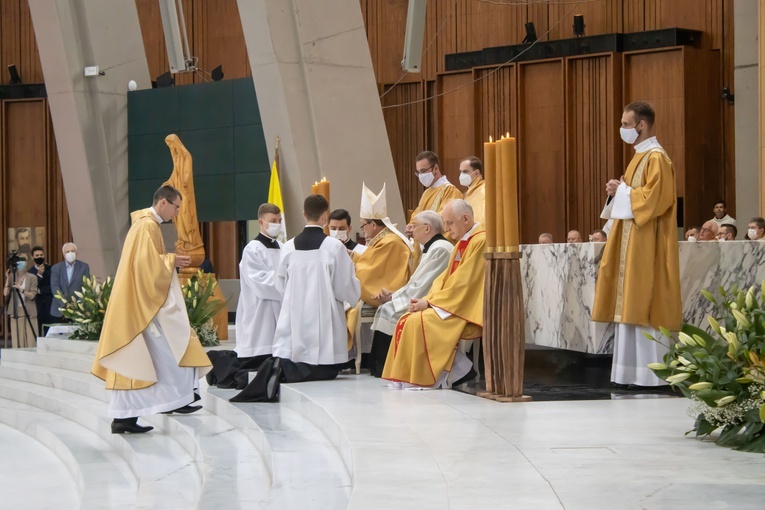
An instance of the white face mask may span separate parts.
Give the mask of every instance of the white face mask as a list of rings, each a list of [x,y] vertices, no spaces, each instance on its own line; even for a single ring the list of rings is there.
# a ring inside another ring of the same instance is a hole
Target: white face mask
[[[628,144],[632,144],[636,141],[639,136],[639,134],[635,128],[620,128],[620,135],[623,141]]]
[[[268,235],[269,236],[273,238],[277,237],[280,232],[282,227],[280,223],[268,223],[267,226],[266,231]]]
[[[426,187],[430,187],[434,179],[434,176],[432,172],[427,172],[429,173],[422,174],[418,174],[418,178],[421,183]]]
[[[720,238],[719,237],[718,242],[723,242],[727,240],[724,238]]]
[[[335,238],[345,243],[348,239],[348,232],[344,230],[330,230],[329,232],[331,237]]]
[[[76,253],[74,252],[69,252],[64,255],[66,262],[67,262],[71,264],[72,263],[76,260]]]
[[[750,240],[754,240],[757,236],[757,229],[748,229],[747,233]]]
[[[687,239],[688,242],[696,242],[696,237],[693,236],[689,236]]]
[[[462,186],[469,187],[472,182],[472,180],[471,176],[467,173],[463,173],[461,172],[459,177],[459,181]]]

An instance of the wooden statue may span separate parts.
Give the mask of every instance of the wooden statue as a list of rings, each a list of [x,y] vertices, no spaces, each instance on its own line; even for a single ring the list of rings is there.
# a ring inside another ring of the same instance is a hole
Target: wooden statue
[[[170,178],[162,185],[170,185],[179,190],[182,196],[181,206],[174,220],[176,226],[178,238],[175,244],[175,252],[188,255],[191,259],[191,264],[187,267],[179,269],[179,281],[184,284],[199,271],[200,266],[205,258],[205,251],[198,222],[194,186],[192,157],[177,135],[171,134],[165,138],[165,142],[170,149],[173,162],[173,170]],[[228,340],[228,308],[224,306],[213,319],[218,328],[218,335],[221,340]],[[218,299],[225,301],[219,285],[215,287],[214,296]],[[211,273],[210,278],[215,279],[215,275]]]

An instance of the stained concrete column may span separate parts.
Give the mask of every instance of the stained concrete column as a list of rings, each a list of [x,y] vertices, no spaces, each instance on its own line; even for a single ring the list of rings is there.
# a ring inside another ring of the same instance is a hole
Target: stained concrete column
[[[359,0],[237,0],[270,157],[273,158],[275,137],[281,138],[281,175],[289,233],[293,236],[302,226],[302,201],[310,192],[310,185],[325,175],[331,182],[331,208],[348,208],[357,226],[362,181],[377,193],[386,182],[389,217],[403,229],[404,214],[385,125],[381,108]]]
[[[735,119],[736,217],[740,240],[745,235],[746,224],[750,218],[761,215],[759,185],[760,177],[758,127],[759,123],[758,116],[759,105],[758,92],[758,39],[757,2],[733,2],[734,10],[734,49]]]
[[[138,17],[134,0],[29,0],[30,9],[49,101],[74,241],[78,246],[80,259],[89,263],[94,274],[103,277],[115,274],[123,240],[129,227],[127,143],[127,89],[129,80],[136,80],[139,89],[151,86]],[[104,76],[84,77],[84,66],[99,65]],[[147,197],[147,207],[152,198]]]

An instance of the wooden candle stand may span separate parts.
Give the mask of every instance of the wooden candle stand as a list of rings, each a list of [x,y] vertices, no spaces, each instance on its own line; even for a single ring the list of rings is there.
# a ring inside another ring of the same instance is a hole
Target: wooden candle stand
[[[502,402],[526,402],[532,400],[530,396],[523,395],[525,348],[525,334],[524,330],[525,318],[520,263],[521,253],[517,251],[517,247],[511,247],[512,251],[501,251],[485,253],[486,262],[484,300],[483,351],[485,368],[486,392],[479,392],[478,396]]]

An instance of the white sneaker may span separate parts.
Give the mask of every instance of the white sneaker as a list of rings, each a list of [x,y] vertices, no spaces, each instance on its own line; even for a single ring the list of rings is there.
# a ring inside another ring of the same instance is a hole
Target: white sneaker
[[[403,387],[403,383],[395,381],[390,381],[387,385],[388,388],[395,389],[402,389]]]

